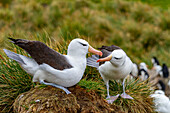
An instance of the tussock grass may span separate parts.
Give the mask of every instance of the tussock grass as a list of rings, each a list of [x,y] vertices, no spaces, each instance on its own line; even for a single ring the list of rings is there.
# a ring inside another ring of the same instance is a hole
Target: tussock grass
[[[127,79],[125,85],[126,83],[126,93],[130,95],[135,99],[131,100],[125,99],[119,97],[115,102],[113,105],[115,105],[119,107],[124,111],[127,113],[132,112],[132,113],[143,112],[143,113],[154,112],[153,109],[153,104],[152,99],[149,95],[153,93],[153,90],[150,90],[151,84],[146,81],[142,82],[141,81],[137,79],[138,80],[133,80]],[[110,84],[111,94],[114,95],[120,94],[123,93],[123,88],[122,84],[116,81],[112,81]]]
[[[12,107],[12,105],[16,97],[21,93],[25,92],[29,90],[33,87],[32,78],[31,76],[26,73],[26,72],[22,70],[18,63],[14,61],[9,59],[2,56],[1,55],[0,62],[0,81],[0,108],[1,112],[10,112]],[[21,50],[19,49],[14,48],[15,52],[22,54]]]

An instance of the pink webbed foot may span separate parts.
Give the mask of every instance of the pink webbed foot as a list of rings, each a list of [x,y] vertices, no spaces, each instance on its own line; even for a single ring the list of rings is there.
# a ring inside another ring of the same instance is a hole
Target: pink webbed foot
[[[131,96],[125,93],[122,93],[121,96],[122,98],[129,99],[133,99]]]
[[[115,95],[117,96],[111,96],[106,98],[107,102],[110,104],[111,104],[118,98],[120,94]]]

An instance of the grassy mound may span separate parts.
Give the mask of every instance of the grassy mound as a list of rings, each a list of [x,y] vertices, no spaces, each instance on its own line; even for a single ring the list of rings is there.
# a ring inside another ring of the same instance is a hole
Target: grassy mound
[[[18,113],[29,112],[37,112],[41,113],[54,112],[61,112],[66,113],[64,112],[70,113],[70,112],[74,113],[81,112],[87,113],[85,112],[113,112],[114,110],[110,108],[106,101],[100,96],[99,96],[93,91],[87,93],[86,90],[83,89],[79,87],[73,87],[68,89],[72,92],[72,93],[68,95],[63,92],[63,91],[53,87],[48,86],[50,87],[40,88],[42,87],[37,87],[33,89],[18,96],[19,97],[15,100],[14,107],[14,111]]]
[[[111,113],[118,113],[116,112],[122,113],[127,112],[125,113],[133,112],[131,113],[141,112],[145,113],[149,112],[153,112],[153,108],[149,108],[150,104],[152,103],[150,99],[148,97],[147,102],[139,103],[140,99],[138,99],[133,102],[130,101],[132,100],[126,100],[122,101],[118,100],[116,101],[121,101],[115,103],[111,105],[109,105],[105,99],[97,94],[93,90],[87,91],[86,89],[79,87],[81,86],[76,86],[69,88],[68,88],[72,93],[68,95],[64,92],[61,90],[50,86],[46,87],[42,87],[38,86],[29,91],[21,94],[16,98],[14,104],[13,103],[14,109],[14,111],[18,113],[29,112],[37,112],[41,113],[54,112],[61,112],[68,113],[72,112],[75,113],[80,112],[85,113],[89,112],[100,113],[104,112]],[[138,100],[137,105],[133,104]],[[123,104],[123,107],[119,105]],[[121,104],[116,104],[119,103]]]

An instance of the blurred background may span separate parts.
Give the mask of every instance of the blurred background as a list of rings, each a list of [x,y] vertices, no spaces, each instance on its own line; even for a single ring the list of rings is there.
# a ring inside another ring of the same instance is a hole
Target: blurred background
[[[4,48],[6,48],[23,55],[29,55],[9,42],[8,37],[19,38],[33,40],[38,40],[43,42],[57,51],[66,54],[68,44],[73,39],[78,37],[87,40],[93,47],[97,48],[103,45],[116,45],[120,47],[124,50],[134,63],[140,64],[138,63],[145,62],[150,70],[153,66],[151,59],[155,55],[160,63],[160,67],[164,62],[169,68],[170,66],[170,1],[168,0],[0,0],[0,76],[0,111],[12,112],[12,105],[19,94],[26,92],[35,87],[35,84],[32,83],[32,77],[20,68],[19,64],[14,61],[7,58],[3,51]],[[149,95],[153,93],[155,87],[151,89],[151,84],[146,80],[142,82],[133,78],[131,81],[126,83],[128,91],[135,99],[133,101],[119,98],[113,105],[127,112],[134,112],[134,113],[143,111],[148,112],[153,112],[153,102]],[[88,90],[94,90],[100,95],[104,97],[106,96],[106,89],[102,79],[98,71],[93,68],[87,67],[82,80],[77,85]],[[114,95],[122,92],[122,85],[118,82],[112,80],[110,87],[110,92]],[[169,78],[169,89],[170,87],[170,76]],[[170,96],[170,93],[165,92]]]
[[[72,39],[79,37],[87,40],[91,45],[95,47],[99,47],[103,45],[116,45],[121,47],[126,52],[133,62],[139,63],[142,62],[146,62],[151,68],[151,57],[156,56],[159,60],[161,64],[165,63],[170,67],[170,17],[169,0],[162,0],[164,1],[156,0],[63,0],[0,0],[0,52],[4,48],[8,47],[9,43],[7,37],[9,37],[35,40],[35,37],[46,38],[47,36],[61,43],[64,40],[69,42]]]

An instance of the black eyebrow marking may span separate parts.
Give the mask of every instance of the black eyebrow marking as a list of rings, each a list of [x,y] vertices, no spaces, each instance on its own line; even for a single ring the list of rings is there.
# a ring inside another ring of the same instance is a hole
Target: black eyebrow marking
[[[113,57],[117,60],[121,59],[122,58]]]
[[[81,45],[86,46],[88,45],[86,44],[82,44],[84,43],[79,42]]]

